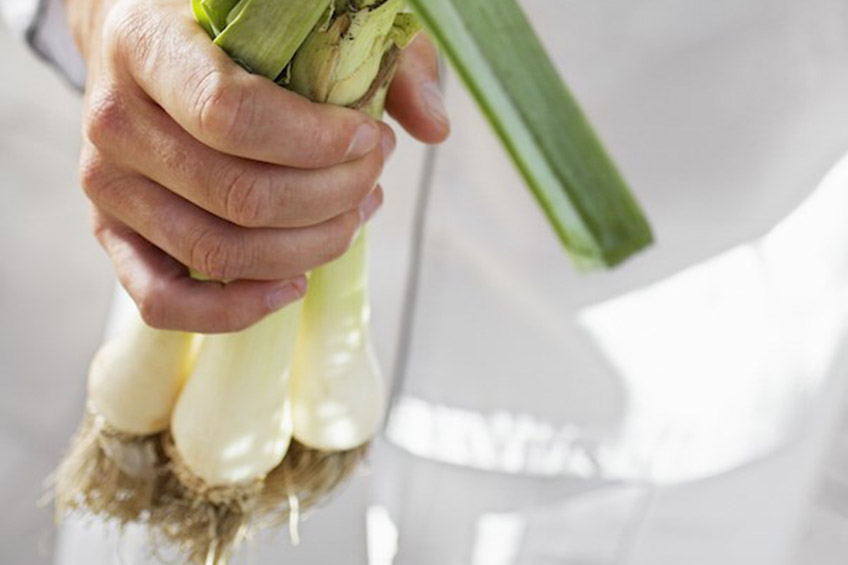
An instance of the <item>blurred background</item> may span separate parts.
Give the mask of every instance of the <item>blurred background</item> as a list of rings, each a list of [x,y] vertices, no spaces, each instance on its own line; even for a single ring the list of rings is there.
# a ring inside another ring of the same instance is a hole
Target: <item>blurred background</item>
[[[848,424],[845,399],[848,358],[815,372],[800,418],[782,420],[780,449],[757,451],[757,458],[728,457],[739,466],[721,465],[722,449],[747,442],[741,430],[772,435],[773,419],[735,421],[726,390],[755,402],[770,389],[768,378],[797,367],[765,358],[777,352],[792,360],[798,324],[785,324],[788,341],[746,348],[769,337],[770,316],[758,316],[759,325],[697,323],[725,313],[760,314],[750,296],[778,287],[790,299],[809,299],[817,287],[791,276],[837,266],[845,247],[815,227],[848,225],[848,191],[829,191],[764,245],[740,246],[741,255],[718,255],[739,242],[729,225],[748,222],[745,238],[759,238],[803,200],[848,146],[848,86],[830,72],[843,58],[841,21],[817,19],[814,11],[796,27],[794,0],[703,3],[701,15],[681,3],[653,0],[623,16],[622,2],[526,1],[537,6],[536,20],[558,53],[630,178],[652,190],[642,195],[662,235],[660,251],[624,273],[648,284],[682,267],[647,269],[675,254],[705,267],[668,285],[586,314],[599,344],[614,347],[644,333],[645,348],[621,362],[617,372],[648,388],[676,414],[664,422],[706,432],[728,432],[706,450],[682,432],[675,439],[695,446],[683,457],[674,448],[665,462],[648,461],[685,476],[689,465],[701,468],[696,481],[653,485],[642,476],[511,513],[487,514],[477,524],[495,546],[510,524],[527,523],[529,546],[569,555],[556,560],[528,557],[508,563],[582,565],[843,565],[848,554]],[[5,203],[0,212],[0,449],[0,564],[50,564],[54,531],[50,509],[36,505],[46,491],[44,484],[82,414],[87,365],[101,338],[113,292],[111,266],[89,233],[85,200],[76,184],[80,103],[79,96],[0,26],[0,191]],[[393,366],[407,249],[396,240],[409,235],[417,194],[402,178],[419,178],[424,152],[403,140],[386,178],[388,208],[375,220],[374,254],[384,258],[373,280],[375,341],[384,367]],[[442,154],[433,202],[451,210],[463,197],[476,214],[499,201],[454,188],[501,189],[521,202],[501,207],[510,222],[519,206],[528,211],[522,229],[541,229],[551,257],[561,260],[561,251],[540,225],[535,208],[502,158],[489,168],[476,168],[483,181],[464,178],[468,147],[487,160],[495,139],[477,135],[484,127],[467,97],[450,98],[452,112],[473,126],[460,130]],[[398,459],[399,474],[421,482],[421,529],[413,512],[392,516],[405,529],[445,540],[456,526],[437,512],[461,514],[464,485],[486,485],[493,475],[469,470],[466,483],[447,481],[457,468],[398,439],[403,420],[384,449]],[[340,559],[332,544],[314,543],[322,527],[345,539],[338,547],[363,545],[356,504],[366,505],[366,488],[359,482],[344,493],[337,504],[303,526],[311,558],[292,562],[325,563]],[[438,301],[421,292],[434,327],[417,332],[426,342],[414,344],[424,361],[413,359],[409,391],[425,399],[437,373],[445,378],[445,390],[458,390],[455,371],[434,371],[428,362],[455,360],[424,349],[432,335],[452,343],[456,334],[470,335],[458,321],[438,313]],[[464,218],[433,214],[422,275],[460,272],[433,262],[450,253],[469,228]],[[593,303],[597,288],[607,283],[618,294],[618,281],[595,278],[577,285],[569,268],[549,279],[550,295]],[[546,395],[559,411],[597,408],[579,395]],[[507,249],[512,232],[498,234],[481,223],[477,238],[494,248]],[[617,322],[648,317],[669,334],[658,335]],[[626,33],[645,47],[644,60],[617,46]],[[786,26],[789,37],[778,59],[768,33]],[[655,33],[669,12],[691,28],[664,29],[671,38]],[[432,477],[443,478],[441,495],[454,504],[430,504]],[[715,331],[702,341],[680,329],[678,314],[697,329]],[[430,565],[424,541],[402,561]],[[475,552],[474,565],[501,565],[507,557]],[[737,359],[702,345],[717,334]],[[590,23],[597,26],[595,49],[579,48]],[[721,12],[741,12],[744,26],[724,26]],[[647,425],[663,406],[647,404],[640,413]],[[742,100],[727,84],[757,84]],[[766,262],[782,286],[756,276]],[[80,546],[97,539],[74,533],[63,541]],[[815,4],[836,14],[840,0],[816,0]],[[491,489],[497,501],[511,485],[495,482]],[[745,391],[728,367],[749,374]],[[756,372],[738,361],[758,353]],[[739,56],[712,58],[715,46]],[[664,374],[666,382],[651,382],[643,373]],[[587,391],[591,383],[579,381],[571,392]],[[425,291],[445,292],[444,286],[424,284]],[[785,396],[803,396],[803,382]],[[639,415],[632,401],[622,417]],[[562,17],[566,4],[579,18]],[[563,281],[573,285],[574,293],[562,293]],[[448,81],[449,93],[461,90],[455,81]],[[516,265],[528,255],[518,247]],[[679,40],[687,49],[667,49]],[[653,355],[651,337],[662,349]],[[700,67],[689,62],[702,54]]]
[[[0,191],[5,205],[0,206],[0,413],[0,508],[0,564],[37,565],[52,562],[49,551],[53,536],[51,509],[35,506],[46,491],[44,484],[81,415],[87,362],[99,342],[111,297],[112,282],[111,267],[89,232],[86,203],[75,183],[80,134],[80,97],[0,25]]]

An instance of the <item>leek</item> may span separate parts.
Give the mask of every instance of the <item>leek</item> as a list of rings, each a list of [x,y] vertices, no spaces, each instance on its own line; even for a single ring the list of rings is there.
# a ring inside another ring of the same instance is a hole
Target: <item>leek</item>
[[[86,510],[125,522],[136,520],[152,505],[158,479],[163,467],[158,448],[161,433],[168,429],[173,408],[190,370],[194,348],[194,336],[188,333],[161,331],[148,327],[135,309],[126,328],[99,349],[91,364],[88,381],[88,399],[85,417],[56,473],[55,493],[58,518],[69,509]]]
[[[355,469],[380,422],[384,391],[368,335],[366,235],[363,229],[346,255],[310,273],[310,291],[302,305],[290,306],[244,332],[205,337],[192,373],[173,413],[170,438],[163,444],[173,473],[163,484],[161,497],[152,505],[150,524],[168,540],[184,549],[190,561],[214,563],[223,562],[250,522],[290,519],[334,490]],[[242,0],[225,18],[206,4],[199,4],[216,43],[249,70],[257,71],[318,102],[355,107],[379,118],[400,49],[408,44],[419,28],[409,14],[402,13],[403,0],[289,3],[285,23],[277,17],[280,0]],[[308,32],[288,61],[278,56],[285,38],[300,37],[306,24]],[[227,25],[216,34],[223,20]]]
[[[310,277],[310,290],[306,297],[293,370],[292,397],[294,436],[301,444],[317,450],[345,452],[367,444],[375,434],[381,420],[385,391],[371,344],[368,329],[370,312],[367,291],[367,232],[363,229],[344,256],[316,270]],[[351,12],[335,18],[326,28],[311,34],[292,62],[289,87],[315,101],[342,106],[358,107],[378,119],[382,114],[388,81],[374,82],[390,55],[408,45],[419,29],[414,19],[401,12],[402,0],[389,0],[379,4],[379,9]],[[349,36],[357,39],[341,47]]]
[[[381,420],[385,395],[384,386],[369,338],[368,327],[369,312],[367,290],[367,237],[363,230],[345,256],[313,272],[310,282],[310,290],[305,301],[304,312],[293,369],[292,394],[294,437],[305,446],[323,451],[346,451],[365,444],[375,435]]]
[[[566,249],[580,268],[612,267],[651,244],[653,239],[650,227],[634,198],[575,100],[566,87],[518,4],[513,0],[409,0],[456,69],[508,150]]]
[[[172,411],[189,372],[194,336],[188,333],[156,330],[147,326],[136,313],[128,328],[114,339],[107,342],[96,354],[91,365],[88,382],[88,397],[89,409],[107,422],[110,427],[123,433],[140,436],[156,434],[168,429]]]
[[[237,333],[206,336],[198,354],[191,377],[179,397],[171,422],[171,433],[182,463],[208,487],[228,487],[251,483],[262,478],[282,461],[292,437],[292,426],[289,401],[289,377],[299,318],[300,306],[295,304],[271,315],[249,329]]]

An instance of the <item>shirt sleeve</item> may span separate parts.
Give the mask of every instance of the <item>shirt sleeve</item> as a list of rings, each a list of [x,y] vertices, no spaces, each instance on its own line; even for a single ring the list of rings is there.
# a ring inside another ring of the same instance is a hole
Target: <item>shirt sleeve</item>
[[[58,71],[75,87],[81,90],[85,81],[86,70],[84,62],[72,39],[65,15],[64,0],[0,0],[0,11],[14,34],[26,41],[33,51]]]

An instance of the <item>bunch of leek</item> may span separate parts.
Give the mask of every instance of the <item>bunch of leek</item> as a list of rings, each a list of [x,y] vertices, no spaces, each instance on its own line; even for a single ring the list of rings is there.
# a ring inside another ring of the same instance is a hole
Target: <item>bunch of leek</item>
[[[146,519],[151,528],[184,549],[192,562],[222,563],[252,523],[280,523],[333,490],[356,466],[380,423],[384,394],[368,336],[366,233],[362,231],[344,256],[310,274],[310,291],[302,304],[292,305],[241,333],[200,337],[150,330],[138,320],[132,331],[105,345],[93,363],[89,385],[89,414],[58,476],[59,507],[83,508],[123,520]],[[644,217],[577,106],[562,83],[514,0],[410,0],[488,115],[563,242],[580,267],[613,266],[650,243],[652,237]],[[318,102],[353,107],[379,118],[399,54],[418,31],[417,17],[404,11],[404,0],[192,0],[193,14],[219,47],[248,69]],[[99,481],[103,472],[114,478],[107,489]]]

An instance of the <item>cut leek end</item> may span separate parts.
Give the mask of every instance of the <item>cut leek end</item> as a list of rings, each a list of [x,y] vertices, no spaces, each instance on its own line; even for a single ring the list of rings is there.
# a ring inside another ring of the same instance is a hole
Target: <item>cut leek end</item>
[[[516,0],[409,0],[444,52],[504,144],[570,255],[580,270],[614,267],[648,246],[653,240],[649,227],[637,204],[576,101],[563,82],[558,71]]]
[[[562,231],[558,232],[562,243],[568,251],[576,268],[583,272],[606,269],[613,269],[653,245],[654,237],[647,221],[632,223],[633,227],[622,235],[616,233],[617,237],[608,237],[598,245],[588,247],[572,245],[574,240],[568,232]]]
[[[535,177],[522,170],[534,195],[564,247],[580,271],[614,268],[654,244],[654,238],[651,227],[627,185],[598,142],[594,151],[602,157],[593,171],[583,171],[586,180],[579,184],[572,182],[563,184],[564,190],[552,190],[552,177]],[[540,183],[539,178],[546,179]]]
[[[600,268],[609,269],[617,267],[628,260],[652,246],[655,240],[650,228],[645,223],[645,231],[626,239],[622,244],[605,251],[601,260],[597,262],[594,268]]]

